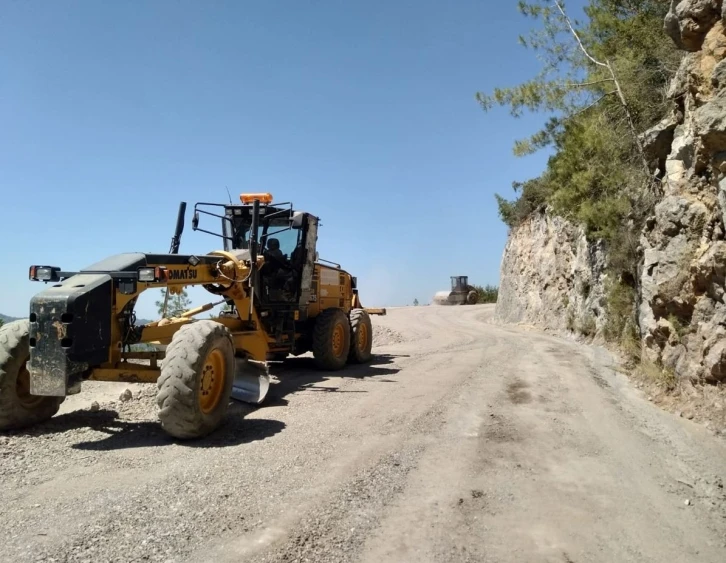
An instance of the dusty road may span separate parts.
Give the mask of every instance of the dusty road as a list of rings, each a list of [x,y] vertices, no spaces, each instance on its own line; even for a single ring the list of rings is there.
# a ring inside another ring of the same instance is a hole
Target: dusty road
[[[0,558],[3,562],[46,561],[374,562],[482,561],[501,562],[726,562],[726,443],[687,421],[658,410],[608,367],[609,357],[598,350],[538,334],[490,324],[491,306],[393,309],[386,318],[376,318],[375,364],[332,375],[312,371],[306,358],[287,362],[288,377],[274,385],[268,404],[256,409],[236,405],[225,427],[207,440],[179,445],[157,429],[151,387],[97,384],[67,401],[58,417],[33,431],[0,435]],[[135,397],[124,404],[116,399],[127,386]],[[97,413],[88,409],[94,399],[101,403]]]

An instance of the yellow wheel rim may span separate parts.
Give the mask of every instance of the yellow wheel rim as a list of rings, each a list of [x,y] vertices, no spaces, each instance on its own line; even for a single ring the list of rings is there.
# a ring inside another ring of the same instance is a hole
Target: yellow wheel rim
[[[43,401],[43,396],[35,396],[30,393],[30,375],[27,369],[27,362],[24,362],[18,374],[16,381],[16,392],[19,403],[26,409],[31,410]]]
[[[344,340],[345,336],[343,327],[340,323],[334,327],[332,338],[332,346],[333,352],[335,356],[341,356],[343,351],[344,345]]]
[[[361,323],[358,329],[358,347],[360,351],[365,350],[368,342],[368,330],[366,325]]]
[[[226,366],[224,356],[220,350],[215,349],[210,352],[205,361],[202,371],[199,392],[199,404],[201,409],[204,414],[208,414],[214,410],[218,404],[223,393],[226,376]]]

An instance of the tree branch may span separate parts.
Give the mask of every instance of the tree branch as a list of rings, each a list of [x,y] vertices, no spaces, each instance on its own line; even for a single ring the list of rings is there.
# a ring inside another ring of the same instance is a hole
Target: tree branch
[[[581,83],[577,83],[565,84],[565,87],[572,88],[585,87],[602,83],[611,82],[615,81],[611,78],[608,78],[600,80],[594,81]]]
[[[588,52],[574,28],[569,18],[560,4],[559,0],[554,0],[554,4],[556,5],[566,22],[572,34],[578,43],[580,48],[587,58],[597,65],[607,68],[608,65],[597,60],[592,56]]]
[[[608,60],[606,66],[613,78],[618,96],[626,114],[629,127],[640,156],[642,164],[646,177],[650,177],[650,169],[641,140],[637,132],[633,118],[628,106],[627,102],[619,82],[616,78],[614,70]]]
[[[644,173],[646,178],[650,178],[650,168],[645,153],[643,145],[635,127],[634,119],[628,105],[622,89],[614,70],[609,60],[603,63],[595,59],[586,49],[559,0],[553,0],[578,44],[585,56],[596,65],[607,69],[616,88],[616,90],[607,94],[599,99],[595,102],[581,111],[585,111],[597,103],[606,96],[616,93],[626,115],[629,128],[640,157]]]
[[[590,109],[596,105],[601,101],[610,95],[617,94],[617,90],[613,90],[603,95],[596,100],[592,103],[585,107],[579,110],[571,115],[567,116],[568,118],[572,118]]]

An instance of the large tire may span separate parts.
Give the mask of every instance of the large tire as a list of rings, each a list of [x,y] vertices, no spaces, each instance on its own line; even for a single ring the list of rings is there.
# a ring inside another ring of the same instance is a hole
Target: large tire
[[[167,349],[165,358],[157,384],[158,388],[156,400],[160,410],[158,415],[163,429],[174,438],[189,439],[204,437],[218,427],[227,411],[234,381],[235,367],[235,353],[233,340],[230,332],[224,325],[210,320],[201,320],[182,326],[174,335]]]
[[[477,304],[478,300],[479,297],[477,292],[473,290],[467,294],[466,303],[470,305],[472,305]]]
[[[339,370],[346,365],[350,347],[351,337],[350,323],[346,314],[341,309],[331,308],[323,311],[316,319],[313,335],[313,353],[316,364],[320,369],[332,371]]]
[[[350,314],[351,336],[351,342],[348,360],[351,363],[361,364],[369,362],[372,356],[372,340],[373,332],[370,317],[366,311],[362,309],[353,309]]]
[[[19,320],[3,325],[0,329],[0,430],[21,429],[48,420],[56,414],[65,397],[48,397],[31,395],[29,391],[30,379],[26,366],[30,356],[29,339],[29,320]]]

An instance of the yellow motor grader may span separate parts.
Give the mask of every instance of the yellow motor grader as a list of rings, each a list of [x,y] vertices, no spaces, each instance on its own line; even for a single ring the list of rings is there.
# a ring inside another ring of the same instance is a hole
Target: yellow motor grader
[[[128,253],[112,256],[77,272],[66,272],[57,267],[36,265],[29,268],[29,279],[53,284],[31,299],[29,317],[0,327],[0,430],[27,427],[53,417],[66,396],[80,392],[83,380],[157,383],[158,416],[163,430],[180,439],[202,437],[221,425],[231,399],[260,404],[269,390],[269,363],[311,351],[318,366],[325,370],[340,370],[350,363],[365,363],[371,359],[372,328],[369,314],[386,314],[385,309],[364,309],[360,302],[356,278],[336,264],[318,259],[316,247],[320,219],[308,213],[294,210],[291,203],[274,203],[270,193],[240,195],[240,204],[196,203],[192,221],[192,229],[222,237],[224,248],[205,255],[183,255],[178,253],[187,203],[181,203],[169,254]],[[137,326],[134,309],[140,294],[147,290],[164,288],[166,297],[181,292],[187,286],[202,286],[218,300],[172,317]],[[214,217],[222,222],[221,233],[200,228],[201,215]],[[194,319],[195,315],[225,304],[221,313],[210,319]],[[152,351],[138,351],[143,343],[158,345]]]

